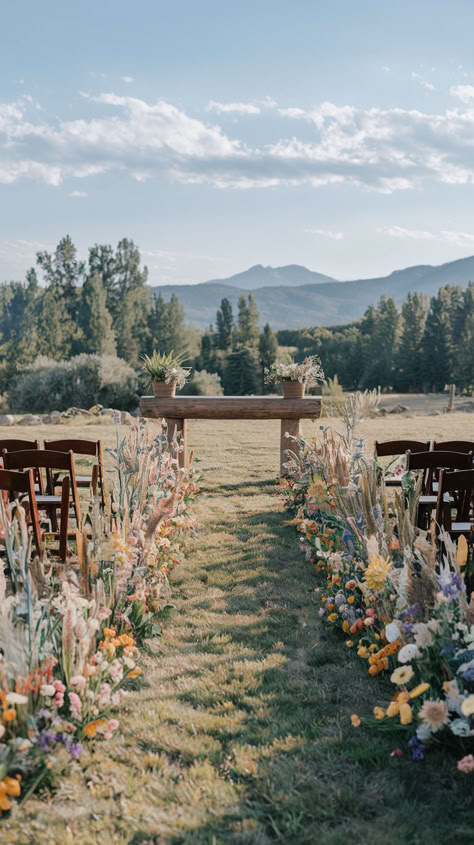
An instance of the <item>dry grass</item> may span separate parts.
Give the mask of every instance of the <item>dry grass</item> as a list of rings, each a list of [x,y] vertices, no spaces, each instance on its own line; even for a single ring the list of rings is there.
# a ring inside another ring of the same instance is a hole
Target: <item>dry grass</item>
[[[228,843],[282,843],[342,845],[370,840],[385,845],[400,843],[472,843],[473,814],[469,779],[455,774],[453,759],[434,754],[422,765],[389,756],[398,737],[353,730],[348,716],[353,712],[367,712],[384,697],[384,689],[365,674],[365,666],[320,626],[314,600],[315,576],[311,567],[303,562],[293,527],[288,524],[275,495],[274,477],[278,466],[279,423],[197,422],[190,424],[189,437],[204,470],[203,495],[197,506],[200,535],[190,550],[187,563],[173,577],[175,612],[147,665],[146,684],[131,694],[119,715],[122,733],[81,758],[51,796],[35,797],[1,829],[3,842],[27,845],[177,843],[196,845]],[[364,424],[369,439],[407,436],[444,438],[472,436],[472,416],[458,414],[445,418],[390,418]],[[112,426],[99,432],[107,440],[116,436]],[[315,433],[319,424],[304,424],[306,436]]]

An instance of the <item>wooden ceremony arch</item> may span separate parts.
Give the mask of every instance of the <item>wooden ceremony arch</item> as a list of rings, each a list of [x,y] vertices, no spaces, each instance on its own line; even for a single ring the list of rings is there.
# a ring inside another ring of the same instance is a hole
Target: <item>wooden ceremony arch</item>
[[[281,419],[280,454],[280,474],[285,475],[284,464],[287,460],[285,449],[295,449],[294,444],[286,437],[286,433],[293,436],[301,436],[300,419],[318,419],[321,414],[321,399],[317,397],[309,397],[298,399],[293,399],[266,397],[190,397],[158,398],[150,396],[143,396],[140,402],[140,412],[143,417],[158,419],[166,419],[168,427],[168,441],[172,440],[175,433],[184,440],[184,450],[179,453],[180,466],[184,466],[186,462],[186,420],[191,419]]]

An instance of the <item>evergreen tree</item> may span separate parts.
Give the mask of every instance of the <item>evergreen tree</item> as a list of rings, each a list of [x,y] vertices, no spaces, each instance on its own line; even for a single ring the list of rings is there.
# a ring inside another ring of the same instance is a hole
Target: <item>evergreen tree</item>
[[[252,294],[248,294],[248,303],[243,293],[239,298],[238,305],[239,313],[238,317],[239,331],[239,343],[252,349],[257,349],[260,335],[258,324],[259,320],[259,315],[258,308]]]
[[[365,388],[371,388],[379,386],[393,387],[395,375],[395,364],[398,340],[399,315],[393,297],[382,296],[377,309],[371,307],[367,310],[363,320],[363,332],[365,336],[363,346],[364,367],[361,380],[361,386]]]
[[[474,387],[474,283],[470,282],[464,293],[463,300],[463,310],[462,319],[457,327],[458,334],[455,337],[456,346],[455,365],[453,380],[461,389],[469,389]]]
[[[150,338],[149,345],[151,349],[167,354],[172,351],[177,352],[186,348],[187,341],[183,307],[174,293],[171,297],[170,302],[166,303],[161,294],[155,298],[149,320],[150,330]]]
[[[112,329],[112,319],[106,305],[107,295],[101,277],[97,272],[92,275],[87,278],[82,289],[82,299],[79,317],[85,340],[85,348],[88,353],[95,353],[99,355],[116,355],[115,335]]]
[[[233,318],[232,306],[230,302],[227,298],[222,298],[220,309],[217,311],[216,318],[217,340],[218,349],[225,350],[230,348],[232,342]]]
[[[150,339],[149,318],[152,307],[152,288],[145,285],[127,289],[123,295],[117,320],[114,325],[117,341],[117,354],[133,366],[138,365],[141,354],[150,347]]]
[[[259,376],[256,358],[248,348],[243,347],[227,355],[226,363],[222,379],[225,395],[246,395],[258,393]]]
[[[453,313],[453,290],[451,286],[446,286],[439,289],[437,296],[431,298],[429,311],[427,316],[423,341],[423,363],[424,385],[427,389],[435,391],[442,391],[447,383],[451,383],[453,377],[456,354],[456,350],[454,342],[452,321]]]
[[[266,385],[264,382],[264,373],[265,369],[270,367],[276,360],[278,351],[278,342],[275,334],[268,323],[265,326],[263,331],[260,336],[259,345],[259,357],[261,372],[261,379],[264,392],[272,392],[273,389],[271,385]]]
[[[422,294],[414,293],[409,293],[407,298],[402,307],[402,329],[397,364],[397,388],[403,392],[407,392],[411,390],[421,390],[423,381],[423,352],[422,347],[427,311],[427,300]]]

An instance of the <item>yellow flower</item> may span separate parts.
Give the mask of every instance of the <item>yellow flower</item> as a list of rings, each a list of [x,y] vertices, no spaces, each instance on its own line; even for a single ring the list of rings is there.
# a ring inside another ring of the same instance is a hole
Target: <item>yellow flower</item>
[[[337,613],[332,613],[328,616],[328,620],[332,622],[336,621],[338,617]]]
[[[97,728],[107,723],[107,719],[99,719],[89,723],[85,726],[83,730],[86,737],[90,738],[94,738],[97,732]]]
[[[391,565],[390,556],[385,559],[377,555],[371,555],[369,559],[369,564],[365,572],[364,584],[371,590],[375,592],[382,590],[384,586],[391,569]]]
[[[386,711],[386,716],[390,718],[398,714],[399,713],[400,705],[398,701],[394,700],[395,701],[391,701]]]
[[[474,714],[474,694],[471,694],[462,702],[461,709],[464,716],[468,717]]]
[[[464,535],[460,535],[457,545],[456,560],[459,567],[461,568],[465,566],[467,561],[468,552],[468,548],[466,539]]]
[[[350,604],[354,603],[355,599],[356,598],[352,595],[347,598],[347,602]]]
[[[352,716],[351,714],[351,721],[353,726],[355,727],[359,727],[361,723],[359,716],[357,714],[353,714]]]
[[[354,646],[354,642],[351,640],[347,640],[345,643],[346,647],[352,648]]]
[[[320,500],[324,499],[326,496],[326,492],[327,490],[326,485],[321,476],[315,476],[311,478],[311,482],[308,487],[308,496],[315,499]]]
[[[430,684],[429,684],[425,682],[418,685],[409,692],[409,695],[410,699],[417,697],[425,692],[430,688]]]
[[[357,652],[358,656],[359,656],[366,659],[368,658],[370,653],[366,647],[364,646],[360,646]]]
[[[348,632],[350,628],[350,624],[348,620],[344,620],[343,624],[342,625],[342,630],[346,633]]]
[[[384,709],[380,707],[377,706],[373,708],[373,714],[377,720],[380,720],[384,718],[386,714]]]
[[[411,665],[405,665],[400,667],[396,668],[390,677],[391,682],[399,686],[407,684],[414,675],[413,669]]]
[[[137,667],[131,671],[128,675],[129,678],[133,679],[137,677],[142,674],[142,670],[139,668]]]
[[[400,706],[400,721],[402,725],[406,725],[411,723],[413,718],[411,707],[408,703],[402,703]]]

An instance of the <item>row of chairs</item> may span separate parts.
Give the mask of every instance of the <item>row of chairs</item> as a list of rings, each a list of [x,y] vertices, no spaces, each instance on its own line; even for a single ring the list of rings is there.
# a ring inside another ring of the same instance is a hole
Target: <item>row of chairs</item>
[[[73,510],[78,531],[82,525],[78,488],[90,488],[94,496],[99,493],[104,504],[104,476],[101,441],[65,440],[46,441],[42,450],[39,441],[3,439],[0,443],[2,469],[0,469],[0,487],[5,499],[10,501],[22,496],[28,510],[28,518],[32,526],[35,544],[40,555],[43,549],[39,511],[46,511],[52,532],[59,534],[59,554],[62,560],[66,560],[69,516],[69,509]],[[91,475],[76,475],[74,458],[75,454],[95,457]],[[58,532],[58,510],[60,515]],[[60,494],[55,493],[60,486]]]
[[[471,521],[474,492],[474,441],[461,441],[425,442],[404,440],[398,441],[375,442],[375,451],[376,457],[387,456],[406,455],[406,471],[422,471],[422,487],[418,505],[418,523],[420,527],[428,527],[434,509],[437,526],[444,527],[454,538],[462,534],[472,536],[473,525]],[[385,479],[388,485],[401,484],[400,478],[389,477]]]

